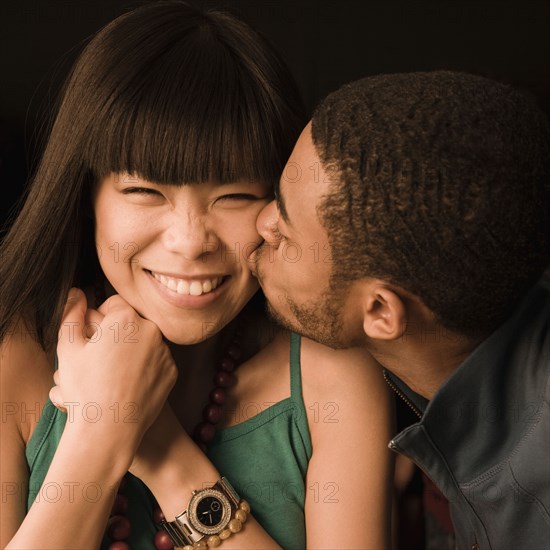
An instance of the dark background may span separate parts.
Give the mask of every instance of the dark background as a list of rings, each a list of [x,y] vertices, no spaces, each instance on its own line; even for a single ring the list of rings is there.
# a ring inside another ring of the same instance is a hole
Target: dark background
[[[278,46],[294,73],[309,109],[313,108],[319,99],[345,82],[371,74],[444,68],[464,70],[496,78],[528,91],[535,95],[543,109],[550,114],[550,2],[546,0],[296,0],[220,0],[216,2],[191,0],[196,5],[222,7],[234,13],[265,34]],[[134,0],[0,0],[0,224],[6,218],[37,159],[45,131],[50,122],[57,90],[73,61],[88,37],[114,17],[142,3]]]

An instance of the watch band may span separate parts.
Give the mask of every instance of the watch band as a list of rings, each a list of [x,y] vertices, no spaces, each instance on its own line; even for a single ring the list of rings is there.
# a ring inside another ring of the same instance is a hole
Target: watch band
[[[183,546],[196,544],[206,537],[212,535],[216,535],[224,529],[230,521],[232,516],[238,508],[240,499],[237,493],[226,478],[223,477],[210,488],[193,491],[192,496],[186,509],[171,522],[165,521],[161,522],[161,526],[168,534],[176,546]],[[222,508],[222,518],[214,527],[204,527],[198,519],[196,509],[201,500],[208,497],[211,497],[220,501]]]

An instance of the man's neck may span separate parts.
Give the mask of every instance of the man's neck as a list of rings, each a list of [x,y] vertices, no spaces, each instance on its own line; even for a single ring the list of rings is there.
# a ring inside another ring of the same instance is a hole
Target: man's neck
[[[472,340],[464,337],[448,338],[429,338],[424,335],[420,336],[413,335],[389,342],[369,342],[367,347],[370,352],[381,365],[401,379],[409,388],[426,399],[430,400],[444,383],[474,350],[483,339]]]

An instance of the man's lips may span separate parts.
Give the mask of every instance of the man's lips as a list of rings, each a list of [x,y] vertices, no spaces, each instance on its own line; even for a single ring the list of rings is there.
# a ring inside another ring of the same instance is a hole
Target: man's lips
[[[258,269],[257,265],[259,258],[261,254],[260,249],[265,245],[263,244],[258,247],[248,256],[247,260],[247,264],[250,271],[254,277],[258,278]]]

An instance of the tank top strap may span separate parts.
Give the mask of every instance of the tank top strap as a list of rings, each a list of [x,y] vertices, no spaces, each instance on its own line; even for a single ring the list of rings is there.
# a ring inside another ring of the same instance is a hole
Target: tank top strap
[[[290,382],[291,398],[296,401],[301,402],[303,401],[302,392],[302,387],[301,364],[300,359],[301,353],[301,337],[299,334],[292,332],[290,339]]]

